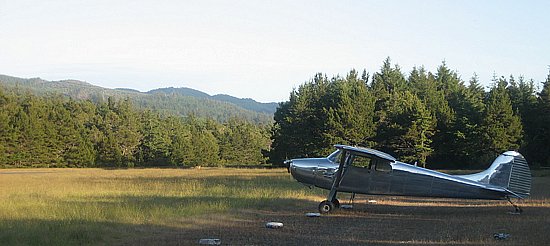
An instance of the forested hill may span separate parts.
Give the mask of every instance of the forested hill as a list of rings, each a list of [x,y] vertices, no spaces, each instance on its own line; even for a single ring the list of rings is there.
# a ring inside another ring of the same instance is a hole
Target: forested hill
[[[147,109],[151,109],[163,113],[173,114],[185,116],[191,114],[200,117],[207,117],[222,122],[226,121],[231,118],[238,118],[247,120],[256,123],[268,123],[272,121],[273,114],[277,108],[277,103],[263,103],[257,102],[251,99],[242,99],[226,95],[220,95],[210,96],[209,94],[196,90],[188,88],[164,88],[152,90],[148,92],[141,92],[136,90],[123,88],[111,89],[96,86],[83,81],[73,80],[49,81],[38,78],[34,78],[26,79],[3,75],[0,75],[0,85],[8,90],[13,89],[21,91],[28,91],[38,95],[55,93],[65,95],[75,99],[91,100],[95,102],[104,102],[110,97],[118,99],[129,98],[138,108]]]
[[[211,96],[204,92],[189,88],[176,88],[170,87],[168,88],[164,88],[152,90],[146,93],[149,94],[163,94],[170,95],[191,96],[199,98],[203,98],[210,99],[217,101],[225,102],[233,104],[245,109],[257,112],[266,113],[271,115],[275,113],[278,103],[261,103],[254,100],[250,98],[239,98],[232,96],[224,94],[219,94]]]

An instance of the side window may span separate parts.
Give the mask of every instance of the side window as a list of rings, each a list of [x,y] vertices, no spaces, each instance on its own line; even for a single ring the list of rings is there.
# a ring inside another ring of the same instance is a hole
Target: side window
[[[392,168],[389,161],[382,160],[378,160],[376,163],[375,169],[376,171],[385,172],[391,172],[392,170]]]
[[[370,168],[371,160],[371,159],[366,157],[355,155],[353,157],[352,167],[353,166],[357,167]]]

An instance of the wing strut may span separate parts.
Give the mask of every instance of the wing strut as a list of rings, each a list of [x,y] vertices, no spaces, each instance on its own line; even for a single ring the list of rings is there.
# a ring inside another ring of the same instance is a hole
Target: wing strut
[[[342,157],[339,164],[338,170],[334,176],[332,185],[329,193],[326,200],[322,201],[319,205],[319,209],[320,213],[327,213],[331,212],[334,208],[338,208],[340,204],[336,197],[337,195],[337,191],[339,187],[342,180],[344,173],[345,175],[345,170],[351,161],[351,156],[347,150],[343,149]]]

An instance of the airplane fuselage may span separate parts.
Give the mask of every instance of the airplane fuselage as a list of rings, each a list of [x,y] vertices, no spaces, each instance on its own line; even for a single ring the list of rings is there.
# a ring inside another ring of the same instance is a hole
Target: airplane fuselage
[[[503,163],[512,163],[516,158],[524,158],[516,152],[507,152],[497,159],[493,165],[495,170],[488,169],[484,172],[471,175],[452,175],[431,170],[397,161],[387,161],[388,168],[380,170],[374,167],[360,167],[352,165],[343,166],[343,170],[341,179],[335,191],[363,194],[434,197],[451,198],[484,199],[504,199],[508,196],[514,197],[515,195],[501,185],[491,184],[489,179],[501,170],[496,170]],[[336,159],[330,157],[339,153],[335,153],[326,158],[313,158],[293,159],[289,164],[289,170],[295,179],[304,184],[330,190],[333,185],[335,176],[340,165]]]
[[[389,172],[378,171],[360,167],[349,166],[345,171],[337,191],[342,192],[377,195],[419,196],[426,197],[460,198],[481,199],[505,199],[505,195],[502,192],[488,189],[487,185],[480,185],[477,182],[403,163],[397,162],[392,164],[392,170]],[[310,166],[300,170],[294,163],[290,170],[294,178],[307,185],[313,185],[320,188],[330,190],[332,186],[334,175],[338,168],[338,164],[324,164],[317,166]]]

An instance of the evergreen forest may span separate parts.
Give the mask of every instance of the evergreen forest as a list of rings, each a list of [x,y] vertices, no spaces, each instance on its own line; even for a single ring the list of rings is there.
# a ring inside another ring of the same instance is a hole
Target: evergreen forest
[[[487,167],[494,158],[506,150],[519,150],[532,166],[550,166],[550,74],[542,83],[520,77],[499,77],[495,75],[488,88],[484,88],[476,75],[465,81],[443,62],[433,73],[422,67],[415,67],[407,75],[388,58],[383,63],[379,71],[372,74],[351,70],[344,76],[337,75],[330,78],[320,73],[290,92],[288,101],[279,103],[272,120],[268,121],[253,117],[243,117],[227,111],[232,107],[224,106],[221,113],[214,109],[208,114],[194,114],[192,101],[198,107],[201,101],[185,99],[177,102],[170,99],[183,91],[171,88],[151,92],[146,102],[141,97],[111,96],[104,98],[84,98],[53,90],[43,93],[16,86],[0,85],[0,167],[136,167],[169,166],[239,166],[269,164],[280,167],[284,160],[292,158],[325,156],[334,150],[333,144],[346,144],[375,148],[393,155],[402,161],[432,168],[477,169]],[[218,95],[221,99],[256,107],[261,106],[253,101]],[[72,82],[70,91],[83,91]],[[124,95],[124,90],[117,90]]]
[[[542,84],[519,77],[493,77],[487,92],[475,74],[467,83],[443,62],[435,72],[429,72],[423,67],[414,67],[408,75],[404,74],[398,65],[393,65],[388,57],[379,71],[370,76],[365,70],[360,74],[354,69],[344,76],[335,76],[329,79],[326,75],[319,74],[292,91],[288,101],[281,103],[274,116],[270,162],[281,165],[282,161],[288,158],[325,156],[334,151],[333,144],[344,144],[371,147],[391,154],[402,161],[426,167],[441,169],[449,168],[470,169],[486,168],[500,154],[508,150],[516,150],[523,154],[531,166],[550,166],[550,74]]]
[[[5,91],[0,88],[0,166],[7,167],[137,167],[160,166],[210,166],[233,165],[255,165],[265,163],[265,159],[260,150],[269,148],[269,125],[252,123],[241,119],[231,118],[222,123],[209,118],[200,118],[190,114],[185,117],[174,115],[165,116],[150,110],[138,110],[129,99],[116,100],[110,97],[105,102],[94,103],[89,100],[76,100],[58,95],[38,96],[28,93],[19,94],[13,91]]]

